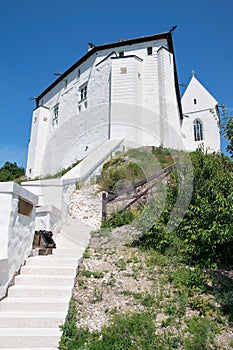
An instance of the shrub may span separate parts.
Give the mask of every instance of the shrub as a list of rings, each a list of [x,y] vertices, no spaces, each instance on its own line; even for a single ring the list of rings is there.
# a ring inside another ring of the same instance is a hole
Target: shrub
[[[224,264],[229,264],[233,262],[233,257],[229,247],[233,245],[233,228],[231,224],[233,208],[233,164],[228,158],[221,154],[217,154],[207,155],[200,150],[192,154],[193,165],[194,169],[194,187],[192,199],[186,215],[177,232],[179,236],[185,243],[185,249],[192,261],[196,261],[203,265]]]
[[[206,154],[201,149],[191,154],[193,166],[194,179],[193,184],[193,192],[190,204],[184,216],[183,220],[173,232],[170,232],[167,227],[171,212],[175,202],[180,187],[178,174],[174,171],[171,175],[168,185],[166,203],[162,212],[159,218],[148,232],[144,234],[140,243],[148,247],[152,247],[163,253],[170,251],[176,254],[179,251],[189,262],[206,266],[211,266],[219,264],[228,265],[233,263],[233,256],[231,250],[233,242],[233,228],[232,223],[233,201],[233,163],[229,158],[221,154]],[[175,214],[171,220],[176,220]]]

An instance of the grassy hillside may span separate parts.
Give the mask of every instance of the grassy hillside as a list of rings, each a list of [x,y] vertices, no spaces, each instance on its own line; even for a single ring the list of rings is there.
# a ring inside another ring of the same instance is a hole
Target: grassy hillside
[[[132,183],[173,162],[175,157],[180,156],[179,170],[173,170],[165,186],[166,196],[145,201],[137,210],[131,209],[115,217],[114,221],[109,222],[99,231],[94,233],[89,247],[84,255],[84,260],[79,271],[67,321],[63,327],[63,334],[60,344],[60,349],[67,350],[164,350],[177,349],[184,350],[233,349],[233,231],[232,221],[233,207],[233,165],[230,159],[221,154],[208,155],[200,150],[187,156],[181,152],[172,153],[168,150],[149,148],[144,148],[119,154],[104,165],[100,182],[103,188],[111,193],[118,187],[120,182]],[[136,230],[141,232],[133,242],[126,240]],[[182,216],[182,220],[177,220],[178,216]],[[183,205],[187,197],[189,201]]]

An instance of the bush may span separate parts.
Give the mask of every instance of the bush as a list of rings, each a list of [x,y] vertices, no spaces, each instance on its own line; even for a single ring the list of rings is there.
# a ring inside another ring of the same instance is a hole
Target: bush
[[[233,264],[233,258],[230,247],[233,245],[233,228],[231,223],[232,219],[233,205],[233,164],[228,158],[221,154],[216,154],[208,155],[199,150],[192,155],[194,174],[194,186],[192,199],[187,212],[177,232],[179,236],[185,243],[185,249],[191,260],[199,262],[200,264],[209,266],[215,264]]]
[[[233,264],[233,256],[231,250],[233,243],[233,228],[232,223],[233,201],[233,164],[231,160],[222,154],[206,154],[201,149],[191,154],[194,175],[193,192],[190,204],[180,225],[171,233],[167,228],[172,208],[176,200],[179,187],[179,181],[178,174],[173,172],[168,185],[167,192],[166,204],[159,218],[148,232],[141,238],[141,244],[148,247],[152,247],[163,253],[169,250],[172,252],[172,246],[177,250],[173,253],[176,254],[178,249],[191,263],[198,264],[205,266],[224,265]]]

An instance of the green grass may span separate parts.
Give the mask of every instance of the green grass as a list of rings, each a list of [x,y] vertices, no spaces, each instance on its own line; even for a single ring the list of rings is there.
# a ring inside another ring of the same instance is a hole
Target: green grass
[[[131,149],[123,153],[119,153],[113,158],[105,163],[102,170],[101,175],[98,181],[101,186],[103,190],[110,192],[110,193],[117,189],[118,191],[145,178],[152,175],[159,171],[163,168],[174,163],[175,156],[180,153],[172,150],[164,149],[161,147],[158,148],[154,147],[143,147],[136,149]]]

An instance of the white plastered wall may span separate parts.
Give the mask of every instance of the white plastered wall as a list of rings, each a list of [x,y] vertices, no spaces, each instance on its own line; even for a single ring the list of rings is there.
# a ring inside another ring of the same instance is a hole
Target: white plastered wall
[[[193,76],[182,98],[182,105],[184,116],[182,127],[182,136],[184,145],[186,150],[190,151],[194,151],[201,145],[209,152],[216,152],[220,151],[220,135],[219,122],[218,111],[216,107],[218,103],[217,101],[208,91],[197,79],[195,76]],[[199,141],[194,141],[194,122],[196,119],[201,120],[203,127],[203,140]]]
[[[161,143],[164,147],[176,149],[181,149],[182,147],[180,125],[180,118],[178,106],[175,85],[174,68],[174,64],[173,55],[166,48],[162,47],[158,52],[158,87],[159,91],[160,111],[160,137]]]
[[[8,286],[14,275],[19,269],[27,256],[31,254],[35,227],[35,209],[38,200],[36,196],[31,193],[14,182],[0,182],[0,210],[1,214],[0,223],[0,233],[1,231],[0,246],[0,300],[5,294]],[[30,204],[31,211],[26,213],[20,212],[18,206],[20,200]]]

